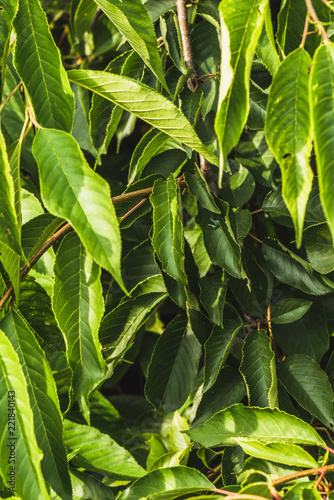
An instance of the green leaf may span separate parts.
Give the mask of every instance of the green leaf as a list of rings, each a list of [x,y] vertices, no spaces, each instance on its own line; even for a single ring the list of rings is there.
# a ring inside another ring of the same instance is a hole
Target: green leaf
[[[314,300],[312,307],[299,320],[284,325],[273,323],[272,327],[275,340],[281,348],[283,352],[289,355],[294,354],[304,354],[312,358],[316,361],[320,362],[323,356],[327,351],[329,347],[329,335],[325,312],[319,300]]]
[[[121,480],[127,480],[136,479],[145,475],[145,470],[139,465],[128,451],[120,446],[109,436],[100,432],[95,428],[65,420],[64,423],[64,440],[68,453],[74,453],[72,461],[75,465],[105,476]]]
[[[6,335],[0,330],[0,408],[1,415],[8,415],[8,422],[12,421],[13,426],[3,425],[1,431],[0,464],[1,475],[8,489],[14,487],[17,494],[28,500],[36,500],[37,498],[50,499],[46,484],[41,469],[42,452],[37,444],[34,427],[33,414],[29,399],[27,383],[18,357],[12,345]],[[14,456],[15,462],[8,462],[12,451]]]
[[[19,0],[19,8],[14,23],[14,28],[16,33],[15,56],[15,67],[26,88],[38,122],[44,127],[59,129],[70,132],[72,128],[74,108],[74,97],[69,84],[65,70],[61,62],[60,53],[50,33],[46,15],[40,5],[38,0]]]
[[[155,32],[152,22],[145,7],[140,0],[131,0],[131,4],[118,0],[95,0],[98,5],[116,27],[128,41],[132,47],[139,55],[160,81],[164,87],[168,90],[165,80],[160,58],[158,52]]]
[[[158,500],[170,500],[187,494],[214,490],[213,484],[202,474],[198,470],[182,466],[158,469],[148,473],[146,476],[138,480],[119,495],[118,500],[139,500],[147,497]]]
[[[245,210],[240,210],[236,212],[230,211],[229,216],[230,223],[233,231],[235,235],[236,240],[241,243],[243,239],[247,236],[252,226],[252,216],[248,210],[244,209]]]
[[[256,53],[268,70],[273,75],[275,74],[280,64],[280,60],[277,52],[273,29],[271,14],[271,9],[268,3],[266,11],[265,19],[261,34],[259,38],[258,44],[256,48]]]
[[[41,185],[41,193],[44,204],[50,212],[69,221],[78,234],[89,253],[99,265],[108,270],[124,290],[120,269],[121,243],[119,228],[113,205],[111,201],[109,187],[106,181],[91,170],[75,140],[68,134],[64,132],[50,129],[40,129],[35,138],[33,146],[33,152],[39,168]]]
[[[308,89],[309,83],[309,68],[311,64],[311,58],[302,47],[293,52],[283,61],[274,77],[269,96],[265,128],[266,137],[269,145],[282,171],[282,192],[284,200],[293,220],[296,234],[297,248],[301,245],[305,212],[309,194],[312,187],[313,172],[309,163],[309,159],[312,148],[312,132],[311,127],[309,93]]]
[[[176,0],[161,0],[157,3],[156,0],[146,0],[145,2],[144,0],[145,7],[147,10],[152,21],[153,22],[157,21],[161,15],[162,15],[170,9],[174,8],[176,5]]]
[[[150,197],[150,201],[153,207],[153,233],[152,242],[163,269],[168,275],[176,280],[182,285],[187,285],[187,279],[184,266],[184,244],[180,194],[178,185],[175,180],[175,178],[171,176],[168,180],[158,179],[154,184],[153,191]]]
[[[327,274],[334,270],[334,248],[330,230],[327,224],[323,224],[306,229],[303,235],[303,243],[306,249],[308,259],[315,270],[323,274]]]
[[[91,475],[81,472],[73,467],[70,472],[71,474],[71,479],[73,490],[73,498],[104,498],[110,500],[114,499],[112,491],[100,481]]]
[[[313,295],[322,295],[330,292],[331,290],[316,274],[309,270],[307,262],[299,258],[276,240],[269,238],[268,237],[262,247],[262,251],[267,264],[275,276],[282,282],[291,285],[304,292]]]
[[[2,8],[0,12],[0,69],[1,73],[0,82],[0,99],[2,98],[2,94],[5,74],[6,62],[9,47],[12,24],[14,17],[17,11],[18,4],[17,0],[3,0],[1,4]]]
[[[215,128],[219,141],[221,153],[220,168],[220,184],[221,184],[224,160],[237,143],[247,120],[249,109],[249,78],[253,57],[261,31],[266,11],[267,0],[239,0],[236,5],[235,0],[229,0],[220,3],[219,7],[222,33],[221,37],[222,52],[221,71],[222,75],[219,92],[218,111],[215,122]]]
[[[200,169],[195,164],[195,169],[194,174],[187,172],[184,173],[184,178],[188,186],[191,193],[195,196],[202,207],[212,212],[220,214],[220,211],[216,204],[212,195],[210,191],[207,183]]]
[[[186,75],[187,70],[182,52],[182,43],[180,33],[180,28],[178,22],[177,16],[175,12],[171,12],[171,13],[160,20],[160,28],[164,43],[169,56],[172,60],[177,69],[182,73]]]
[[[240,247],[234,240],[229,232],[223,215],[215,214],[204,209],[201,209],[196,219],[203,232],[205,247],[212,262],[229,272],[228,273],[237,278],[241,278]]]
[[[334,197],[332,188],[334,180],[333,156],[334,140],[332,131],[333,127],[334,105],[334,83],[331,78],[334,68],[334,44],[327,44],[321,46],[316,52],[314,58],[311,71],[311,103],[314,134],[314,144],[316,155],[320,195],[323,208],[334,240]]]
[[[211,321],[215,324],[222,327],[223,325],[223,312],[225,301],[228,284],[228,278],[223,271],[219,270],[212,275],[214,276],[206,276],[201,278],[199,282],[200,290],[200,300],[206,310]]]
[[[311,308],[312,302],[308,300],[298,299],[286,299],[274,304],[271,308],[271,321],[276,324],[281,324],[292,323],[298,320]]]
[[[261,443],[276,443],[280,442],[296,444],[324,446],[324,442],[314,429],[310,425],[298,418],[277,409],[266,409],[249,407],[245,407],[241,404],[236,404],[225,410],[220,411],[206,422],[193,430],[187,431],[191,438],[203,445],[210,447],[215,446],[227,445],[232,446],[239,443],[239,439],[246,441],[255,441]]]
[[[169,323],[156,344],[148,371],[148,375],[145,387],[146,398],[157,408],[163,403],[165,413],[169,413],[178,409],[184,404],[189,394],[197,374],[201,352],[201,346],[188,324],[187,318],[184,314],[176,317]]]
[[[210,162],[217,166],[218,162],[217,157],[201,142],[196,133],[188,121],[179,109],[166,98],[140,82],[114,74],[110,74],[106,72],[83,70],[72,70],[67,73],[71,81],[83,86],[109,100],[135,115],[170,136],[178,140],[201,154]]]
[[[96,12],[97,8],[96,4],[94,0],[80,0],[76,9],[73,21],[74,32],[79,42],[83,37],[86,31],[90,31],[90,24],[93,19]]]
[[[33,332],[23,318],[17,313],[12,310],[0,323],[0,327],[12,344],[19,358],[27,383],[31,407],[33,412],[35,429],[37,442],[43,452],[42,469],[45,478],[61,498],[71,499],[71,485],[68,468],[66,453],[62,437],[63,429],[62,418],[55,384],[50,367],[41,348],[37,342]]]
[[[285,444],[284,442],[263,444],[255,441],[244,441],[240,438],[239,443],[245,453],[251,456],[288,465],[306,468],[313,468],[318,466],[318,464],[311,455],[300,447],[293,444]]]
[[[334,423],[333,404],[334,398],[331,386],[328,377],[316,361],[302,354],[289,355],[277,368],[277,372],[280,380],[286,389],[299,404],[317,418],[327,427],[334,428]]]
[[[245,340],[242,348],[243,356],[240,366],[240,370],[244,378],[247,389],[248,398],[250,406],[268,407],[273,408],[278,406],[277,380],[276,376],[275,357],[274,353],[271,347],[271,341],[264,330],[256,330],[249,333]]]
[[[219,373],[214,384],[208,391],[203,394],[201,401],[197,409],[196,418],[193,422],[193,425],[197,425],[203,423],[219,411],[239,402],[246,396],[246,390],[243,378],[237,370],[226,365]]]
[[[215,382],[219,373],[229,354],[234,340],[242,325],[235,321],[229,319],[225,321],[224,329],[217,326],[214,327],[211,334],[204,347],[205,349],[205,369],[204,367],[205,374],[204,391],[207,391]]]
[[[100,269],[86,253],[84,248],[76,234],[72,233],[65,236],[57,253],[54,272],[55,278],[53,301],[53,307],[58,324],[66,339],[68,361],[73,373],[72,384],[75,397],[85,418],[89,423],[89,415],[88,398],[90,393],[102,379],[106,370],[106,366],[102,356],[98,336],[98,331],[103,312],[103,305],[102,288],[100,282]]]

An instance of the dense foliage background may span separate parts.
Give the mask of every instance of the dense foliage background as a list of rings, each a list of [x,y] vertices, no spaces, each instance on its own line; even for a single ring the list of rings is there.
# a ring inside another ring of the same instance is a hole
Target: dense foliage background
[[[333,436],[334,217],[334,9],[328,0],[188,0],[2,0],[0,6],[0,78],[1,82],[0,187],[0,496],[26,500],[71,499],[167,500],[181,499],[333,499],[334,463]]]

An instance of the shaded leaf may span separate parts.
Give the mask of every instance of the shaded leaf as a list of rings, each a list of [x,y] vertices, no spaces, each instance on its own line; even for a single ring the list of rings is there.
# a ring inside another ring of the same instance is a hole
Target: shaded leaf
[[[277,378],[276,375],[275,356],[271,346],[271,341],[264,330],[259,330],[255,331],[251,331],[247,336],[242,348],[243,355],[240,367],[240,371],[244,378],[247,389],[248,398],[250,406],[269,407],[273,408],[278,407]]]
[[[207,312],[209,317],[212,322],[219,326],[223,326],[223,312],[228,284],[228,278],[223,271],[218,271],[212,276],[206,276],[201,278],[199,282],[200,290],[200,299]]]
[[[326,274],[334,270],[334,248],[330,230],[327,224],[322,224],[307,229],[303,235],[303,243],[306,249],[308,259],[315,270],[321,273]]]
[[[334,428],[334,422],[333,405],[334,397],[330,383],[326,374],[320,367],[316,361],[302,354],[289,355],[277,368],[277,372],[280,380],[286,389],[299,404],[317,418],[327,427]]]
[[[182,406],[188,397],[198,371],[199,361],[201,354],[201,346],[188,324],[187,318],[184,314],[176,317],[169,323],[156,344],[148,371],[148,375],[145,387],[145,393],[148,400],[157,408],[163,403],[166,414],[176,410]]]

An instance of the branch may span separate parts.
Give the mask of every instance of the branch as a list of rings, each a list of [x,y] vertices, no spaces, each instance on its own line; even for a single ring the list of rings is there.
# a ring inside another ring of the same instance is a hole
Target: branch
[[[330,472],[334,471],[334,464],[329,465],[317,468],[304,470],[302,471],[296,472],[290,475],[282,477],[272,481],[272,483],[274,486],[282,484],[286,482],[300,478],[314,475],[325,474],[328,472]]]
[[[320,31],[324,41],[324,43],[330,43],[330,39],[328,38],[327,34],[323,25],[320,21],[314,9],[312,2],[312,0],[305,0],[307,8],[308,13],[312,19],[312,21],[315,25],[318,30]]]
[[[184,61],[187,69],[191,67],[193,68],[193,75],[188,79],[187,84],[189,89],[194,92],[196,85],[193,78],[196,78],[196,71],[193,59],[192,49],[189,31],[188,22],[186,3],[186,0],[177,0],[177,14],[180,28]]]
[[[20,271],[20,278],[21,280],[28,274],[31,269],[42,256],[56,241],[58,239],[63,236],[72,229],[71,223],[67,223],[45,242],[35,253],[29,260],[29,265],[24,265]],[[153,187],[135,191],[116,196],[112,198],[113,205],[114,204],[139,198],[145,199],[149,197],[153,190]],[[10,285],[0,300],[0,311],[4,308],[5,304],[14,293],[13,285]],[[181,188],[186,187],[186,183],[180,180],[179,184]],[[130,212],[141,205],[140,201]],[[129,215],[129,213],[125,215]]]

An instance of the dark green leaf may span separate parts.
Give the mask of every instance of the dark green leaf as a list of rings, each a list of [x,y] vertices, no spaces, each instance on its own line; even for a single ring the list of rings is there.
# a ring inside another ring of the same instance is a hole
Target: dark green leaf
[[[308,311],[312,304],[312,302],[308,300],[298,299],[285,299],[273,305],[271,309],[271,321],[276,324],[281,324],[292,323],[298,320]]]

